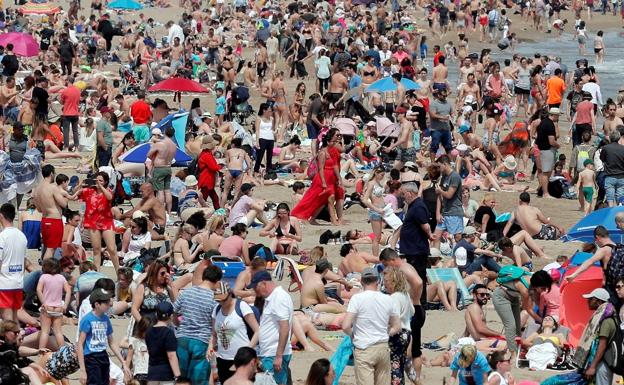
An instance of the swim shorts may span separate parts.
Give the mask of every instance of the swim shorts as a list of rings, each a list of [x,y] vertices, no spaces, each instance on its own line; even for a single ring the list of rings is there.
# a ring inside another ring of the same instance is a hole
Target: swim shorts
[[[533,235],[533,239],[544,240],[556,240],[560,238],[562,234],[560,232],[555,226],[548,224],[543,224],[541,229],[539,233]]]
[[[60,248],[62,244],[62,240],[64,231],[63,221],[59,218],[42,218],[41,223],[41,228],[42,244],[47,248]]]
[[[155,191],[164,191],[170,189],[171,177],[172,176],[171,171],[171,167],[154,167],[152,175],[152,183]]]

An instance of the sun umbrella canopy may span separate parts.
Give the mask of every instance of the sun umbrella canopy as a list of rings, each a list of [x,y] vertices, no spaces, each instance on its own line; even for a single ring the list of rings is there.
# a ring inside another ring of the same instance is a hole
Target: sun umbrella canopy
[[[138,3],[137,1],[131,0],[115,0],[107,4],[107,7],[112,9],[131,10],[139,10],[143,8],[142,4]]]
[[[127,152],[120,157],[120,159],[126,162],[135,163],[144,163],[147,159],[147,155],[151,147],[151,143],[148,142],[138,145]],[[174,157],[174,163],[186,163],[192,161],[191,157],[178,148],[177,147]]]
[[[564,241],[571,241],[594,242],[593,230],[600,225],[604,226],[609,232],[610,237],[616,242],[621,242],[624,234],[624,232],[616,226],[615,218],[617,214],[624,211],[624,205],[597,210],[584,217],[580,221],[570,228],[566,235],[561,238]]]
[[[13,51],[16,55],[28,57],[37,56],[39,52],[39,45],[37,41],[30,35],[26,33],[16,32],[11,32],[9,33],[5,33],[0,35],[0,45],[5,46],[10,43],[14,47]]]
[[[211,91],[209,90],[197,82],[189,79],[178,77],[174,77],[162,81],[156,84],[148,89],[149,92],[156,92],[160,91],[173,92],[180,92],[203,93],[207,93]]]
[[[393,77],[386,77],[376,81],[366,88],[365,92],[391,92],[397,90],[397,86],[394,82]],[[402,78],[400,82],[404,86],[407,91],[412,90],[417,90],[421,88],[419,84],[411,80],[406,78]]]
[[[41,3],[37,2],[28,2],[19,8],[19,12],[20,12],[24,15],[52,15],[57,13],[60,11],[60,7],[50,3],[45,2]]]

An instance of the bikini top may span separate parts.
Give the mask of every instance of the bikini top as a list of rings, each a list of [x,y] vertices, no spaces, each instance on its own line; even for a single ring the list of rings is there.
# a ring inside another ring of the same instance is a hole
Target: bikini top
[[[373,72],[371,72],[363,71],[363,76],[374,76],[375,74],[374,70]]]
[[[382,197],[384,192],[384,188],[381,186],[377,184],[376,183],[373,187],[372,191],[372,195],[376,197]]]
[[[284,233],[282,228],[280,224],[278,224],[278,225],[275,232],[276,237],[279,238],[284,236]],[[293,226],[289,222],[288,224],[289,228],[287,233],[289,233],[292,235],[296,235],[296,232]]]

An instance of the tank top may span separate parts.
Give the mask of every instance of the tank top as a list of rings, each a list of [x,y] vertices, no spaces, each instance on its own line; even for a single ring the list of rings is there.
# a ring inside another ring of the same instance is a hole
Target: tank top
[[[275,140],[273,129],[273,123],[272,118],[270,121],[266,122],[261,118],[260,117],[259,130],[259,139],[271,140]]]
[[[517,77],[518,79],[516,83],[516,87],[517,87],[524,90],[529,90],[530,88],[530,73],[528,68],[525,69],[521,67],[520,66],[518,70]]]
[[[508,385],[508,383],[506,379],[499,373],[494,371],[495,372],[490,373],[490,374],[488,377],[488,382],[493,377],[498,376],[500,380],[500,385]]]

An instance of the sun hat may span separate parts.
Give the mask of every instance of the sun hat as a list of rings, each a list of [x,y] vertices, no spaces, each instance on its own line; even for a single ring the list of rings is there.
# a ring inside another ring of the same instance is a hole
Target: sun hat
[[[231,294],[231,290],[230,286],[227,282],[223,281],[220,281],[216,288],[214,290],[214,299],[217,301],[224,301]]]
[[[503,163],[506,168],[511,170],[515,170],[517,167],[517,162],[514,156],[513,155],[509,155],[504,158]]]
[[[185,178],[184,183],[186,187],[190,187],[195,186],[198,184],[197,178],[193,175],[190,175]]]

